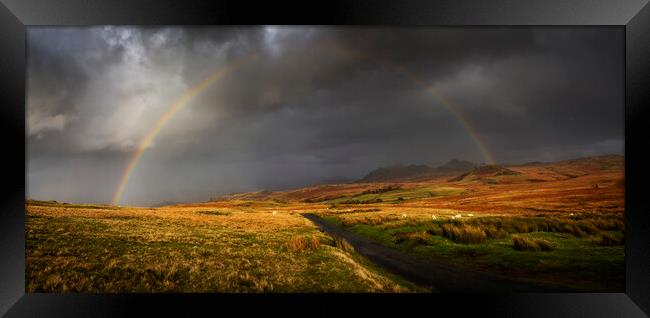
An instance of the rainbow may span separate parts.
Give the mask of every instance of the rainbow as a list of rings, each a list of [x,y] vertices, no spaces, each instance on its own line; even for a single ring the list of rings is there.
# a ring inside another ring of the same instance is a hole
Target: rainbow
[[[208,87],[226,74],[252,58],[256,54],[251,54],[220,67],[199,83],[191,88],[175,101],[163,115],[158,120],[133,153],[121,178],[112,201],[112,205],[119,205],[122,196],[131,175],[144,153],[165,125],[183,108],[189,104],[192,99]],[[349,56],[368,59],[387,67],[411,80],[435,98],[460,124],[468,133],[479,149],[482,155],[487,162],[491,164],[495,163],[494,157],[488,148],[485,142],[459,110],[458,110],[431,85],[403,66],[392,63],[388,61],[369,58],[363,54],[344,49],[339,46],[334,46],[323,44],[322,46],[326,48],[333,49],[340,53],[344,53]]]
[[[450,113],[454,116],[461,125],[469,134],[472,139],[479,149],[485,160],[490,164],[495,164],[496,162],[492,153],[488,149],[485,142],[474,128],[459,110],[458,110],[432,86],[422,79],[416,76],[414,73],[402,66],[394,64],[388,61],[381,61],[380,63],[407,77],[420,86],[421,86],[430,94]]]
[[[483,139],[461,112],[457,109],[430,84],[410,70],[403,66],[399,65],[387,60],[380,60],[368,55],[364,52],[343,47],[333,42],[325,42],[320,45],[324,48],[346,56],[350,58],[368,60],[383,66],[395,72],[404,76],[422,88],[436,99],[460,124],[468,133],[480,151],[485,160],[490,164],[495,164],[494,155],[489,151],[486,143]]]
[[[225,74],[243,64],[255,56],[255,54],[251,54],[239,59],[233,61],[217,69],[199,83],[192,87],[173,103],[169,108],[157,121],[133,153],[121,178],[116,191],[113,197],[112,204],[118,205],[131,175],[145,151],[151,144],[155,138],[166,124],[182,109],[189,104],[191,100],[213,83],[224,76]]]

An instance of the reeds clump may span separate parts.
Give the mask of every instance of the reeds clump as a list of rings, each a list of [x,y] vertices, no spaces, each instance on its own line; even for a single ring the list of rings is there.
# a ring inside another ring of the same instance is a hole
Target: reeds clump
[[[393,241],[396,243],[409,242],[414,245],[426,245],[429,241],[430,235],[425,231],[418,231],[420,232],[397,233],[393,234]]]
[[[382,225],[389,222],[401,219],[397,216],[391,215],[374,215],[372,216],[366,216],[358,218],[344,218],[341,220],[343,225],[347,227],[353,226],[357,224],[373,225],[374,226],[378,225]]]
[[[528,239],[523,237],[519,237],[515,236],[513,239],[513,245],[514,249],[522,251],[549,251],[552,249],[552,245],[548,241],[540,239]]]
[[[448,238],[457,243],[470,244],[476,244],[481,243],[485,241],[487,237],[485,231],[478,227],[464,224],[457,225],[455,224],[449,223],[443,225],[442,228],[443,236]]]
[[[597,240],[598,245],[612,247],[610,246],[624,245],[625,243],[625,238],[623,237],[617,237],[610,234],[606,232],[601,232],[603,233],[600,233],[598,241]]]
[[[622,217],[619,219],[609,217],[611,218],[600,218],[595,221],[595,225],[602,230],[617,230],[621,231],[625,229],[625,227]]]
[[[502,229],[498,228],[495,226],[487,226],[485,230],[485,232],[488,238],[493,239],[498,239],[505,238],[508,234],[507,232]]]

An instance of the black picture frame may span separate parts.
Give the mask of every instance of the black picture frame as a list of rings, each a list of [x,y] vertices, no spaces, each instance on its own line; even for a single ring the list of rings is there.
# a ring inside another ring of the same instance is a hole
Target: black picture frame
[[[475,314],[504,317],[647,317],[650,312],[650,205],[644,196],[647,182],[650,178],[650,160],[645,151],[650,91],[650,7],[647,0],[621,1],[594,0],[398,1],[373,0],[357,1],[254,2],[246,1],[189,1],[149,0],[127,1],[91,0],[40,1],[30,0],[0,0],[0,127],[4,143],[1,153],[4,171],[1,183],[0,241],[0,313],[10,317],[138,316],[158,313],[187,316],[204,311],[213,315],[226,314],[226,309],[249,313],[268,314],[272,310],[282,314],[299,309],[302,314],[342,314],[354,309],[364,313],[395,311],[403,314],[416,309],[428,315],[441,314],[450,310],[455,315]],[[41,25],[203,25],[207,24],[295,24],[338,25],[342,24],[460,26],[533,25],[548,26],[593,26],[610,25],[624,27],[626,77],[625,84],[626,292],[609,294],[465,294],[409,295],[327,294],[241,295],[219,294],[25,294],[25,149],[26,27]]]

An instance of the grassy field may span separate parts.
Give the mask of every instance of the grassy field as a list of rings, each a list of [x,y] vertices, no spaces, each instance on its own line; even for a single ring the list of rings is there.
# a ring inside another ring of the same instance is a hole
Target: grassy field
[[[530,282],[597,292],[623,292],[625,281],[625,201],[623,159],[620,155],[550,163],[507,167],[508,174],[475,171],[462,178],[442,177],[427,181],[322,185],[282,192],[264,191],[234,194],[207,202],[154,208],[30,201],[26,203],[26,291],[31,292],[392,292],[428,291],[383,270],[363,258],[346,243],[324,234],[300,214],[312,213],[388,247],[471,272],[484,272]]]
[[[27,203],[26,292],[283,292],[405,292],[422,290],[409,283],[385,273],[363,260],[353,251],[319,231],[308,221],[296,214],[281,212],[275,214],[268,208],[274,205],[242,202],[226,207],[201,207],[121,208],[107,206],[73,205],[31,201]]]
[[[443,218],[433,219],[401,217],[397,215],[383,214],[359,216],[358,213],[336,215],[321,213],[324,218],[336,223],[355,233],[369,237],[387,246],[428,258],[439,263],[444,263],[469,272],[485,272],[510,277],[514,275],[521,281],[596,292],[623,292],[625,287],[624,226],[623,214],[562,216],[552,217],[508,216],[504,217],[463,217],[459,219]]]

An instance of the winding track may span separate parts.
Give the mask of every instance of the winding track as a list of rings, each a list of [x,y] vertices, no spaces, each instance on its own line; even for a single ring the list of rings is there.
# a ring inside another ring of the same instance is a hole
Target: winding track
[[[523,282],[516,281],[483,273],[469,272],[464,271],[428,260],[387,247],[365,237],[347,231],[336,225],[326,221],[313,214],[301,214],[315,224],[323,231],[333,236],[345,239],[354,247],[357,252],[376,264],[417,284],[430,287],[433,292],[495,292],[499,293],[520,292],[573,292],[577,291],[563,288],[544,286]]]

